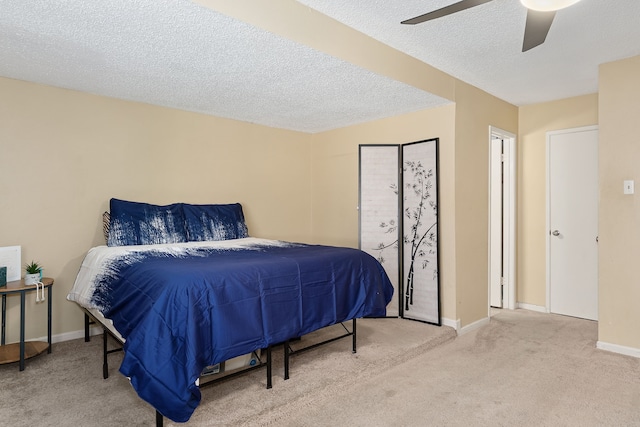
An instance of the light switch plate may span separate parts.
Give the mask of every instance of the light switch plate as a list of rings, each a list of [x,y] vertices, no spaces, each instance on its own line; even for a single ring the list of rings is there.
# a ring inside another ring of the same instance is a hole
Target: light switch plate
[[[624,183],[624,194],[634,194],[634,181],[632,180],[625,180]]]

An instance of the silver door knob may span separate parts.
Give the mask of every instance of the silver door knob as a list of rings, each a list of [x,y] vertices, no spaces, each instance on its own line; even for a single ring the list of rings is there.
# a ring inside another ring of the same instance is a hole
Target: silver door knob
[[[554,230],[552,233],[553,236],[559,236],[560,234],[561,233],[557,230]]]

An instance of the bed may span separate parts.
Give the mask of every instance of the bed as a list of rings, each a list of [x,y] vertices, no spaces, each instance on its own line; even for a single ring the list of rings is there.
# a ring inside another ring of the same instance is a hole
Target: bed
[[[363,317],[383,317],[393,293],[393,288],[383,268],[373,257],[357,249],[286,242],[249,237],[240,205],[194,205],[181,203],[162,206],[111,199],[108,245],[92,248],[86,255],[68,299],[103,317],[103,322],[110,322],[124,342],[124,356],[119,371],[129,378],[138,395],[153,406],[159,413],[177,422],[186,422],[200,402],[199,377],[205,367],[280,344],[327,326]]]

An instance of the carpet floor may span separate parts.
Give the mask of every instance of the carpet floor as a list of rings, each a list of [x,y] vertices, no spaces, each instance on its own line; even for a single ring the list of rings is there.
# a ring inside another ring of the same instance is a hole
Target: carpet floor
[[[204,426],[490,426],[640,426],[640,360],[595,349],[598,323],[574,318],[517,310],[498,312],[487,325],[457,338],[452,328],[433,326],[401,319],[363,319],[358,322],[358,352],[352,355],[350,339],[339,340],[295,356],[291,359],[290,380],[283,381],[282,347],[274,349],[273,389],[266,390],[265,369],[260,369],[202,389],[202,401],[187,424],[177,424],[165,419],[165,425]],[[122,356],[118,354],[110,355],[110,378],[102,380],[101,339],[95,336],[89,343],[77,340],[54,344],[52,353],[41,355],[27,361],[25,371],[19,373],[17,364],[0,365],[0,425],[15,426],[151,426],[155,424],[155,410],[138,397],[127,381],[117,370]],[[341,333],[341,326],[334,326],[305,337],[293,346],[301,346]]]

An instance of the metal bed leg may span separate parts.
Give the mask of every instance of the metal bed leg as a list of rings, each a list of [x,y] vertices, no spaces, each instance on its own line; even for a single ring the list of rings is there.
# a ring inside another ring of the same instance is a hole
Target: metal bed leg
[[[272,387],[272,350],[271,346],[268,346],[267,349],[267,389],[271,389]]]
[[[284,349],[284,378],[285,380],[289,379],[289,364],[291,355],[297,354],[340,339],[344,338],[348,336],[352,336],[352,352],[354,355],[357,351],[356,318],[352,318],[352,329],[350,332],[343,322],[340,323],[346,332],[345,334],[302,348],[298,350],[292,350],[289,344],[289,340],[285,341],[283,345]]]
[[[90,340],[90,319],[88,314],[86,312],[84,315],[84,321],[85,335],[85,339],[84,337],[85,342],[89,342]]]
[[[156,427],[163,427],[163,418],[162,414],[158,411],[156,409]]]
[[[108,346],[107,344],[108,334],[106,329],[103,329],[103,379],[107,379],[109,375],[108,368]]]
[[[356,347],[356,318],[353,319],[352,330],[352,353],[354,353],[355,354],[357,352]]]
[[[286,340],[284,344],[284,380],[288,380],[289,378],[289,358],[290,354],[289,340]]]

